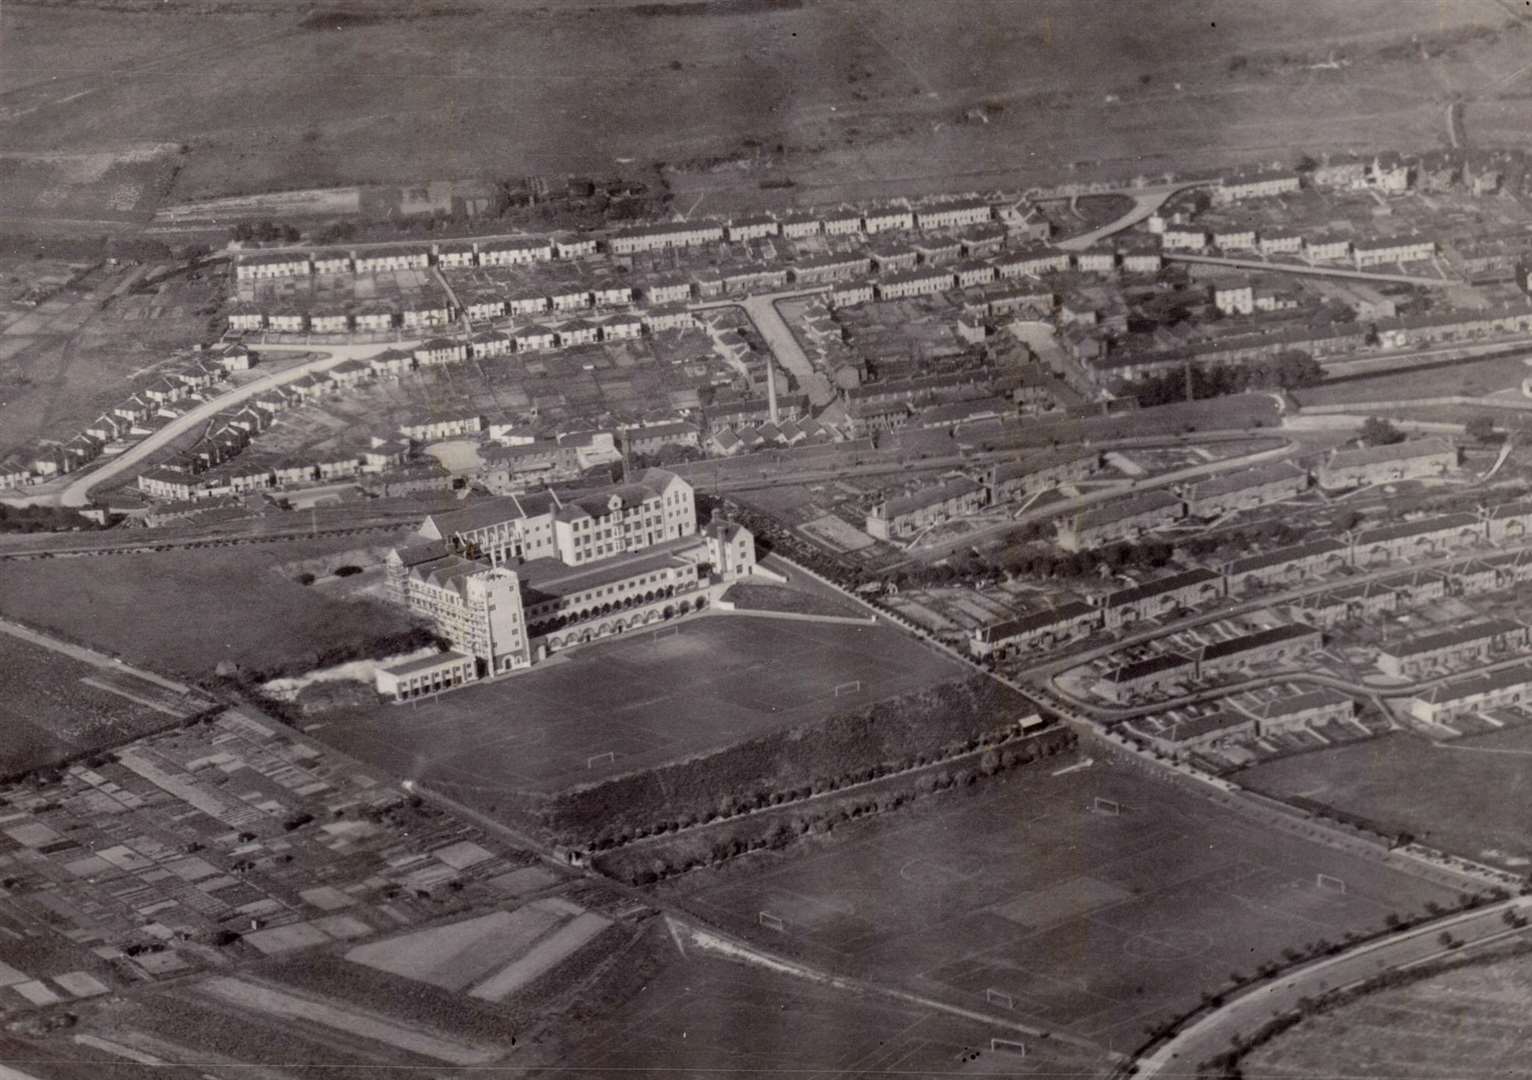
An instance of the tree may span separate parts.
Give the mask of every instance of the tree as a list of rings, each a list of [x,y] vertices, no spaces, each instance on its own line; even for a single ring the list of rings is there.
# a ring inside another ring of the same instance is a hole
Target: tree
[[[1362,443],[1368,446],[1376,446],[1391,445],[1404,441],[1406,435],[1388,420],[1378,417],[1369,417],[1359,430],[1358,437]]]
[[[1482,443],[1496,442],[1497,435],[1493,418],[1487,415],[1479,415],[1470,419],[1465,426],[1466,435]]]

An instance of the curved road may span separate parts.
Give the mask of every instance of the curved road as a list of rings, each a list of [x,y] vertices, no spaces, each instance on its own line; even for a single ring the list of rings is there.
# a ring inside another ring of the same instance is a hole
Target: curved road
[[[59,492],[56,499],[59,506],[82,507],[89,504],[89,493],[92,489],[134,467],[178,438],[219,414],[255,396],[313,373],[326,370],[346,360],[367,358],[391,348],[411,349],[417,342],[400,342],[387,344],[325,346],[318,357],[281,372],[271,373],[242,386],[231,389],[196,406],[121,454],[80,474]],[[315,352],[312,346],[263,345],[257,352]]]
[[[1232,1037],[1250,1035],[1275,1014],[1294,1010],[1302,998],[1316,998],[1328,991],[1351,986],[1384,971],[1410,967],[1460,950],[1443,948],[1437,939],[1443,931],[1470,946],[1520,933],[1503,923],[1503,913],[1510,910],[1525,915],[1532,906],[1532,898],[1517,898],[1471,912],[1454,915],[1374,941],[1321,960],[1248,991],[1190,1025],[1139,1062],[1139,1078],[1192,1076],[1198,1064],[1230,1049]]]

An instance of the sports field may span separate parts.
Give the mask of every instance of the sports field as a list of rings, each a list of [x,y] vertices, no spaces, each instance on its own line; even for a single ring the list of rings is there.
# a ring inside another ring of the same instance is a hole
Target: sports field
[[[1410,832],[1425,844],[1522,872],[1532,863],[1532,833],[1528,833],[1527,778],[1532,770],[1532,729],[1520,727],[1438,744],[1412,734],[1396,733],[1366,742],[1274,761],[1243,772],[1235,778],[1239,783],[1278,797],[1300,796],[1373,821],[1385,832]]]
[[[315,735],[387,771],[475,805],[492,805],[500,793],[513,790],[556,790],[706,752],[783,727],[810,722],[836,711],[962,675],[962,669],[891,628],[719,615],[694,618],[660,630],[633,635],[575,653],[510,678],[420,702],[335,712]],[[843,685],[859,681],[859,691]]]
[[[805,956],[874,978],[889,978],[979,1008],[1085,1034],[1121,1050],[1142,1041],[1145,1026],[1196,1005],[1202,992],[1226,989],[1231,973],[1282,960],[1282,949],[1325,939],[1338,942],[1347,930],[1378,930],[1391,912],[1420,911],[1427,901],[1450,901],[1452,893],[1375,863],[1279,834],[1129,765],[1100,763],[1063,775],[1027,769],[952,798],[929,814],[899,815],[836,831],[835,841],[771,857],[746,879],[697,878],[698,890],[688,899],[710,917]],[[786,921],[780,934],[756,926],[763,910]],[[1344,892],[1316,886],[1319,872],[1344,880]],[[1097,796],[1117,801],[1119,815],[1093,811]]]

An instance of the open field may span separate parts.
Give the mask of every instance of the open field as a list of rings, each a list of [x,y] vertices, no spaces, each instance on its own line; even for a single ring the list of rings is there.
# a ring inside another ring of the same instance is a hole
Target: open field
[[[153,4],[136,11],[8,5],[4,17],[7,144],[17,152],[96,153],[129,145],[169,144],[188,148],[168,197],[178,200],[273,189],[611,169],[616,158],[682,164],[673,181],[686,198],[761,199],[758,182],[782,166],[770,151],[781,143],[802,194],[835,198],[976,177],[997,181],[1064,176],[1071,161],[1098,161],[1127,173],[1230,158],[1270,159],[1339,146],[1429,146],[1445,137],[1441,86],[1485,87],[1524,64],[1524,48],[1505,8],[1488,0],[1446,6],[1370,0],[1310,4],[1299,21],[1273,8],[1175,5],[1153,20],[1127,27],[1115,3],[1037,0],[1022,18],[1002,17],[988,0],[814,0],[641,4],[631,0],[563,6],[513,0],[486,8],[443,4],[424,14],[394,5],[381,18],[348,20],[340,30],[303,6],[254,0]],[[59,182],[50,175],[14,197],[15,204],[43,217]],[[1350,64],[1344,71],[1314,69],[1338,50]],[[1432,47],[1430,60],[1405,47],[1414,34]],[[966,110],[987,105],[987,123],[963,122]],[[740,161],[733,170],[707,168],[718,157]],[[68,202],[60,216],[84,214]]]
[[[271,671],[289,665],[310,667],[322,651],[404,633],[413,625],[403,612],[374,602],[337,600],[318,590],[306,588],[273,568],[290,561],[356,548],[356,538],[343,538],[109,557],[36,560],[9,572],[0,595],[0,614],[157,670],[196,678],[211,675],[218,662],[229,659],[251,672]]]
[[[1243,1063],[1244,1075],[1256,1080],[1285,1080],[1323,1075],[1382,1080],[1429,1079],[1450,1076],[1491,1076],[1504,1080],[1532,1077],[1532,1035],[1526,1026],[1526,1003],[1532,995],[1532,957],[1521,955],[1447,971],[1402,987],[1381,990],[1351,1004],[1308,1019],[1250,1055]]]
[[[832,841],[758,859],[734,872],[695,874],[679,880],[688,902],[744,933],[764,910],[786,921],[786,932],[752,931],[761,940],[859,973],[941,988],[950,998],[983,1007],[990,988],[1010,997],[1019,1018],[1080,1032],[1123,1049],[1142,1040],[1144,1026],[1197,1004],[1199,992],[1220,990],[1234,972],[1281,959],[1281,949],[1381,926],[1387,914],[1450,898],[1446,891],[1374,863],[1273,832],[1127,766],[1100,763],[1066,775],[1026,771],[932,805],[931,810],[836,830]],[[1315,888],[1319,871],[1345,879],[1345,894]],[[1121,815],[1092,812],[1096,796],[1118,801]]]
[[[1478,396],[1521,387],[1520,383],[1532,373],[1526,356],[1477,360],[1459,360],[1445,366],[1390,372],[1291,391],[1292,395],[1302,406],[1350,404],[1356,402],[1376,402],[1459,395]]]
[[[169,703],[157,708],[142,702],[160,702],[166,692],[120,672],[107,679],[97,667],[0,633],[0,723],[6,734],[0,753],[0,775],[11,775],[84,751],[118,744],[143,733],[177,723],[178,714]]]
[[[1238,783],[1278,797],[1300,797],[1374,821],[1384,833],[1411,832],[1423,843],[1522,872],[1532,863],[1532,837],[1528,833],[1524,788],[1532,757],[1532,730],[1522,727],[1436,744],[1413,734],[1396,733],[1366,743],[1279,760],[1236,774]]]
[[[887,626],[870,627],[706,615],[679,624],[679,633],[642,633],[593,647],[511,678],[445,695],[416,707],[387,705],[329,713],[321,737],[358,757],[472,805],[492,807],[500,795],[519,790],[554,791],[701,753],[962,674],[956,666]],[[859,679],[863,689],[834,696],[836,686]]]

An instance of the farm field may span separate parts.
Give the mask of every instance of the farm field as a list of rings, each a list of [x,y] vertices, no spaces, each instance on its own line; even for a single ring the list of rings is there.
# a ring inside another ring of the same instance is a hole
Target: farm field
[[[518,790],[551,791],[600,780],[715,749],[963,674],[956,665],[891,628],[709,615],[686,620],[656,639],[650,631],[591,647],[510,678],[448,694],[418,705],[335,710],[318,736],[367,762],[474,806],[492,808],[500,794]],[[856,680],[863,688],[835,697],[836,686]]]
[[[1450,899],[1450,892],[1369,861],[1273,832],[1126,765],[1100,763],[1064,775],[1025,771],[919,813],[835,830],[834,839],[724,872],[679,879],[683,902],[771,946],[868,977],[897,980],[981,1008],[1009,1001],[1021,1019],[1082,1034],[1123,1049],[1141,1042],[1145,1025],[1181,1012],[1240,972],[1281,958],[1281,949],[1381,926],[1388,914]],[[785,920],[783,933],[752,927],[762,910]],[[1318,872],[1343,878],[1345,893],[1316,888]],[[1118,802],[1121,815],[1092,811],[1097,796]]]
[[[1440,973],[1409,985],[1379,991],[1349,1005],[1306,1020],[1244,1059],[1244,1075],[1255,1080],[1287,1080],[1318,1075],[1395,1080],[1475,1075],[1517,1080],[1532,1076],[1532,1035],[1526,1026],[1526,1002],[1532,995],[1532,957],[1520,955]]]
[[[1274,9],[1177,5],[1154,20],[1126,27],[1115,3],[1039,0],[1022,19],[1001,19],[987,0],[789,0],[647,5],[627,1],[561,6],[515,0],[489,8],[447,3],[425,13],[397,4],[339,28],[304,6],[248,0],[199,5],[178,1],[135,12],[8,5],[5,18],[8,145],[17,153],[88,154],[162,145],[187,149],[168,197],[181,200],[275,189],[611,169],[616,158],[687,165],[675,184],[687,198],[762,199],[759,147],[789,147],[797,192],[832,200],[981,176],[993,183],[1064,176],[1071,162],[1099,162],[1127,173],[1237,157],[1255,160],[1357,145],[1432,146],[1443,134],[1440,86],[1487,86],[1524,63],[1524,51],[1499,4],[1398,6],[1387,0],[1324,0],[1293,21]],[[56,169],[19,187],[12,213],[38,213],[63,200],[62,216],[86,214],[67,198],[86,183]],[[1429,63],[1397,45],[1413,35],[1435,46]],[[1335,49],[1345,49],[1349,71],[1314,71]],[[960,122],[967,109],[993,105],[984,124]],[[719,155],[747,163],[737,171],[706,168]]]
[[[91,665],[0,632],[0,725],[6,734],[0,753],[0,775],[17,774],[80,752],[115,745],[147,732],[175,724],[185,709],[166,699],[166,691],[121,673],[106,674]],[[158,708],[143,702],[159,702]]]
[[[305,587],[274,569],[285,562],[356,549],[357,538],[343,538],[105,557],[34,560],[8,570],[0,595],[0,614],[159,671],[197,678],[211,675],[218,662],[229,659],[251,672],[269,672],[287,665],[310,665],[321,651],[403,633],[413,626],[404,612],[378,603],[339,600]],[[387,543],[385,533],[371,545]]]
[[[1532,730],[1522,727],[1437,744],[1412,734],[1396,733],[1366,743],[1279,760],[1235,774],[1238,783],[1280,798],[1299,797],[1371,820],[1385,832],[1410,832],[1425,844],[1522,872],[1532,863],[1532,840],[1526,829],[1526,801],[1521,795],[1532,754]]]

